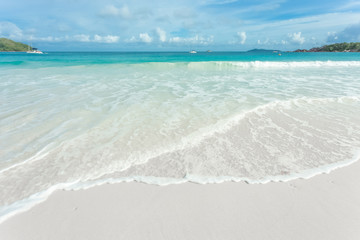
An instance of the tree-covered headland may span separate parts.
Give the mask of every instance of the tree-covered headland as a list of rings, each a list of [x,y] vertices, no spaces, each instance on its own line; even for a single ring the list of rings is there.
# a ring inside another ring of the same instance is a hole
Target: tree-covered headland
[[[360,52],[360,42],[353,42],[349,43],[343,42],[345,43],[338,43],[329,45],[325,45],[321,47],[317,47],[309,49],[310,50],[303,49],[299,49],[294,52]]]
[[[29,45],[18,42],[16,42],[12,40],[5,38],[0,38],[0,52],[25,52],[29,50],[29,49],[32,50],[32,49]]]

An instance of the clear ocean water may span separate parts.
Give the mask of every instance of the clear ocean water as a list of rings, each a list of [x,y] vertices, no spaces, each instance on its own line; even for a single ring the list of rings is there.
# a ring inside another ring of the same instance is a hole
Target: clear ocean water
[[[246,181],[250,183],[265,183],[269,181],[285,181],[297,178],[306,178],[347,165],[359,159],[360,155],[360,53],[294,53],[252,52],[170,53],[73,53],[52,52],[47,54],[37,55],[22,53],[0,53],[0,219],[4,219],[17,211],[26,209],[45,198],[56,189],[79,189],[105,183],[136,181],[162,185],[187,182],[206,183],[219,183],[225,181]]]

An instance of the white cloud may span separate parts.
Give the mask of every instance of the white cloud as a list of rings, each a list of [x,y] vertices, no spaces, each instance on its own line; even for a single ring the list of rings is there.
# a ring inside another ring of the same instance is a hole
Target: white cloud
[[[0,37],[5,37],[9,38],[18,39],[22,37],[23,35],[23,31],[18,27],[14,24],[10,22],[0,22]]]
[[[343,30],[339,32],[328,32],[327,42],[331,43],[338,42],[356,42],[360,41],[360,21],[359,23],[350,25]]]
[[[169,42],[180,43],[180,42],[184,42],[186,40],[183,38],[177,37],[173,37],[169,39]]]
[[[129,8],[125,5],[121,8],[120,9],[119,16],[123,17],[124,18],[130,18],[131,16],[131,14]]]
[[[257,1],[252,1],[253,3],[248,6],[238,7],[240,8],[232,7],[228,7],[229,11],[234,12],[232,13],[240,14],[252,12],[264,12],[274,10],[280,8],[283,3],[287,1],[288,0],[274,0],[270,1],[264,1],[264,3],[261,3],[257,4]],[[222,1],[215,0],[204,4],[216,5],[220,5],[227,4],[235,2],[239,2],[239,0],[234,0]]]
[[[75,41],[84,42],[90,42],[90,36],[88,35],[82,34],[77,35],[73,36],[73,38]]]
[[[204,37],[197,35],[196,36],[187,38],[177,37],[173,37],[169,39],[169,42],[172,43],[187,43],[194,44],[207,45],[213,42],[214,36]]]
[[[166,32],[160,28],[159,27],[156,29],[156,33],[158,34],[158,37],[161,42],[165,42],[166,40]]]
[[[342,5],[339,9],[340,10],[346,10],[344,9],[348,10],[348,9],[352,10],[352,9],[360,6],[360,2],[358,1],[351,1],[347,3]]]
[[[100,11],[100,15],[105,17],[110,16],[119,16],[123,18],[130,18],[131,16],[131,14],[129,9],[126,5],[122,6],[124,7],[118,8],[113,5],[107,5]]]
[[[140,41],[143,42],[148,43],[152,42],[152,38],[147,34],[149,33],[140,33],[139,36]]]
[[[333,42],[338,40],[338,36],[336,32],[328,32],[327,34],[328,36],[327,41],[329,42]]]
[[[282,3],[286,2],[286,0],[280,0],[274,1],[275,0],[263,3],[239,10],[242,12],[256,12],[267,11],[274,10],[280,7]]]
[[[235,37],[236,38],[230,41],[229,40],[229,44],[241,44],[241,45],[245,44],[247,37],[246,32],[237,32]],[[262,41],[258,40],[258,44],[262,43],[260,42]]]
[[[253,22],[246,26],[244,26],[244,31],[249,32],[251,31],[252,35],[265,35],[272,39],[277,39],[285,34],[284,40],[288,41],[288,47],[294,47],[293,44],[299,44],[299,42],[296,43],[292,41],[288,33],[294,33],[294,29],[301,33],[300,37],[304,37],[304,41],[303,45],[308,48],[311,48],[313,43],[306,37],[304,35],[308,36],[310,35],[317,38],[316,44],[321,45],[327,44],[326,43],[327,38],[326,33],[330,30],[339,33],[346,27],[360,21],[360,13],[350,12],[342,13],[330,13],[312,16],[291,19],[264,23]],[[340,39],[340,35],[338,34],[338,35]]]
[[[204,2],[204,4],[219,5],[229,4],[230,3],[236,2],[239,0],[207,0],[202,2]]]
[[[69,37],[68,36],[62,37],[46,36],[48,37],[39,37],[31,35],[26,35],[28,36],[23,36],[22,40],[23,39],[24,40],[34,42],[32,41],[47,42],[59,42],[64,41],[69,39]]]
[[[242,43],[242,45],[245,44],[247,36],[246,37],[246,32],[237,32],[237,35],[239,39],[241,45]]]
[[[37,41],[52,42],[60,41],[61,39],[51,36],[46,36],[48,37],[38,37],[34,39]]]
[[[291,42],[298,44],[303,44],[305,42],[305,38],[301,36],[301,32],[296,33],[288,34],[288,37]]]
[[[266,45],[270,44],[270,40],[271,39],[267,38],[266,39],[262,41],[260,40],[257,41],[257,44],[260,45]]]
[[[126,39],[125,42],[138,42],[138,41],[135,36],[132,36],[130,39]]]
[[[108,5],[106,6],[101,10],[100,15],[105,16],[117,16],[119,13],[119,9],[112,5]]]
[[[125,40],[125,42],[136,42],[151,43],[153,41],[152,37],[150,37],[148,33],[140,33],[138,38],[134,36],[133,36],[129,39]]]
[[[51,42],[88,42],[109,43],[115,43],[119,41],[120,37],[118,36],[108,35],[106,36],[94,35],[92,39],[89,35],[83,34],[76,34],[78,35],[68,36],[69,35],[54,37],[56,36],[37,37],[39,36],[29,35],[23,35],[21,39],[24,41],[32,41]]]
[[[95,36],[94,34],[94,36],[93,42],[110,43],[115,43],[119,41],[120,37],[118,36],[109,35],[105,36],[101,36],[96,34]]]

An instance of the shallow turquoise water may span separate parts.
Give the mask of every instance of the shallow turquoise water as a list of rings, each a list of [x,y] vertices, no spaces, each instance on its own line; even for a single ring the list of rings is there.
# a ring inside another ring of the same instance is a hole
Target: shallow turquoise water
[[[160,62],[186,62],[219,61],[279,61],[283,62],[292,61],[360,61],[360,53],[304,53],[282,52],[280,57],[277,53],[271,52],[200,52],[196,54],[190,54],[186,52],[50,52],[46,54],[9,53],[0,53],[0,66],[4,66],[8,67],[12,65],[19,67],[37,67],[60,66],[71,66],[77,65],[100,64],[133,63]]]
[[[21,53],[0,53],[0,214],[3,219],[10,214],[39,201],[57,189],[76,189],[109,182],[136,181],[162,185],[192,181],[199,183],[230,181],[247,181],[253,183],[265,183],[269,181],[284,181],[300,177],[305,178],[349,164],[359,158],[360,144],[360,53],[284,53],[280,56],[273,52],[251,53],[226,53],[214,52],[193,54],[185,53],[51,53],[40,55]]]

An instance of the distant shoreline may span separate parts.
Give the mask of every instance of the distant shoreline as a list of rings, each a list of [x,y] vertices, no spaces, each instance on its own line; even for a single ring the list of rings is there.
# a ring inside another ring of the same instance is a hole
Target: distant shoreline
[[[321,47],[315,47],[308,50],[306,49],[298,49],[292,52],[360,52],[360,42],[353,42],[349,43],[343,42],[345,43],[338,43],[329,45],[325,45]]]

